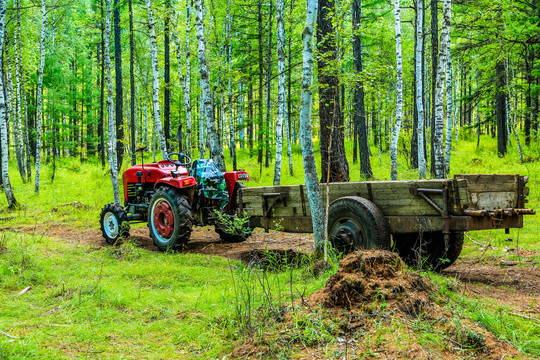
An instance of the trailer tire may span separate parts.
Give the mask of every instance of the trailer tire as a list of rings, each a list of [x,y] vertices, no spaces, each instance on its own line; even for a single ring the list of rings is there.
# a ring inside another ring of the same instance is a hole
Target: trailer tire
[[[402,259],[410,266],[418,268],[425,268],[437,271],[443,270],[453,264],[457,259],[461,253],[464,241],[464,233],[459,231],[454,231],[450,233],[449,246],[447,251],[445,251],[444,236],[443,232],[426,232],[421,234],[404,234],[394,235],[395,247]]]
[[[353,196],[339,198],[330,204],[328,216],[328,229],[329,239],[333,247],[339,252],[346,254],[359,249],[390,249],[390,238],[389,231],[386,220],[380,209],[372,202],[364,198]]]
[[[114,245],[119,239],[128,237],[130,228],[127,216],[127,212],[119,205],[114,203],[110,203],[105,205],[100,214],[100,228],[107,244]]]
[[[222,241],[226,243],[238,243],[246,241],[247,239],[251,234],[252,233],[242,234],[241,234],[234,230],[232,232],[227,230],[227,229],[219,225],[216,225],[215,228],[216,233],[217,233]]]
[[[157,190],[150,200],[148,211],[148,226],[150,231],[150,235],[159,249],[163,251],[173,250],[179,248],[189,241],[192,232],[193,220],[191,212],[191,207],[186,197],[177,193],[173,188],[165,187]]]

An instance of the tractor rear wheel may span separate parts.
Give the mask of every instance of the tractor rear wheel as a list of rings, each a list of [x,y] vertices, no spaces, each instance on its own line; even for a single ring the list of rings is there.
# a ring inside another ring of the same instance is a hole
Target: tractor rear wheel
[[[110,203],[103,208],[100,215],[100,226],[103,236],[108,244],[114,244],[121,238],[125,238],[129,236],[129,232],[130,226],[127,217],[127,213],[122,206],[114,203]]]
[[[166,187],[157,190],[150,200],[148,214],[148,226],[150,230],[150,234],[155,244],[160,250],[165,251],[178,248],[188,242],[192,231],[193,221],[191,211],[191,207],[186,197],[177,193],[174,189]]]
[[[328,233],[330,241],[336,250],[345,254],[361,249],[390,249],[390,239],[389,230],[384,216],[379,208],[372,202],[364,198],[353,196],[339,198],[330,204],[328,216]]]

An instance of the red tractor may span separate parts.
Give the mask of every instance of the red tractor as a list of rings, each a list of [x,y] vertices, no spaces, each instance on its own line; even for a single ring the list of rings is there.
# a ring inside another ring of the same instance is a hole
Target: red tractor
[[[189,241],[193,225],[204,226],[213,224],[222,241],[237,242],[244,241],[251,232],[249,228],[244,227],[239,230],[238,226],[231,226],[234,222],[238,189],[245,186],[238,180],[250,180],[247,171],[236,171],[221,173],[212,160],[195,160],[192,165],[190,157],[182,153],[169,153],[167,159],[156,163],[136,165],[123,172],[124,206],[113,203],[107,204],[101,211],[100,219],[101,231],[107,243],[114,244],[121,238],[129,236],[130,223],[147,221],[152,239],[158,248],[163,251],[180,248]],[[141,148],[136,152],[143,152],[147,148]]]

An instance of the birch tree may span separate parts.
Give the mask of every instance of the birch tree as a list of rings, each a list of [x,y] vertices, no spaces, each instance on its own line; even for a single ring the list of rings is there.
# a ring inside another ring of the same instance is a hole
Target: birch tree
[[[228,76],[228,103],[229,125],[230,142],[229,147],[231,151],[231,155],[233,164],[233,171],[237,171],[236,144],[232,106],[232,79],[233,75],[232,68],[232,17],[230,8],[231,4],[231,0],[228,0],[227,5],[227,54]]]
[[[445,159],[445,175],[449,172],[450,168],[452,137],[452,130],[454,110],[453,109],[453,72],[450,49],[450,41],[447,41],[446,46],[446,60],[447,64],[446,79],[446,103],[447,107],[446,130]],[[444,11],[444,23],[448,25],[448,30],[450,33],[451,16],[451,8],[445,4]],[[450,39],[450,34],[448,36]]]
[[[311,119],[312,101],[312,90],[311,90],[313,71],[314,57],[314,47],[313,40],[318,10],[318,0],[307,0],[306,10],[306,22],[303,34],[303,55],[301,104],[300,115],[300,132],[306,188],[311,211],[315,244],[316,251],[321,251],[324,245],[326,234],[326,217],[323,208],[323,204],[320,192],[317,172],[313,150]]]
[[[154,16],[153,13],[153,6],[151,0],[146,0],[146,5],[149,23],[150,41],[152,65],[153,80],[152,84],[153,96],[153,101],[154,119],[156,126],[157,134],[162,157],[164,160],[167,156],[167,146],[161,122],[159,95],[159,73],[157,51],[157,47]]]
[[[9,177],[8,158],[8,130],[7,117],[6,100],[4,94],[3,69],[0,65],[0,128],[1,164],[2,162],[1,171],[2,181],[9,208],[16,208],[18,205],[11,186]],[[6,30],[6,5],[5,0],[0,0],[0,54],[2,54],[4,49],[4,42]]]
[[[183,151],[190,156],[192,155],[193,133],[191,99],[191,47],[190,43],[191,23],[191,11],[190,0],[186,0],[186,28],[184,48],[183,49],[176,29],[178,25],[177,22],[176,13],[173,6],[173,22],[176,26],[173,26],[173,40],[175,43],[177,54],[178,73],[183,93],[183,100],[186,119],[186,123],[187,129],[185,139],[185,145]],[[182,70],[182,57],[185,57],[185,75]]]
[[[423,68],[422,64],[423,56],[422,57],[424,42],[423,25],[424,17],[424,1],[417,1],[417,18],[415,58],[416,62],[415,66],[416,70],[416,100],[418,120],[417,129],[417,145],[419,178],[422,179],[426,177],[426,160],[424,150],[424,117],[423,88],[424,88],[422,72]]]
[[[435,171],[434,170],[435,177],[440,179],[444,178],[446,174],[444,157],[443,144],[444,123],[443,116],[443,79],[445,66],[447,61],[447,57],[446,53],[448,48],[449,39],[450,15],[444,17],[443,26],[441,32],[441,38],[442,38],[436,75],[437,79],[436,83],[435,100],[434,131],[432,143]],[[444,0],[443,6],[445,15],[451,10],[451,0]]]
[[[40,64],[38,70],[38,80],[36,100],[37,104],[36,121],[36,153],[35,157],[36,161],[35,190],[35,194],[39,193],[40,185],[40,176],[41,154],[41,130],[42,108],[43,79],[43,74],[45,63],[45,44],[46,18],[46,9],[45,0],[42,0],[41,7],[41,17],[42,15],[40,38]]]
[[[363,177],[369,179],[373,177],[373,174],[370,162],[370,155],[367,131],[366,117],[364,97],[364,84],[363,80],[360,80],[355,89],[355,100],[354,123],[358,134],[355,133],[355,139],[358,138],[360,157],[360,172]],[[363,71],[362,56],[362,44],[360,30],[360,25],[362,14],[362,4],[361,0],[355,0],[352,5],[352,17],[354,37],[353,42],[354,66],[356,72],[361,76]]]
[[[113,188],[114,200],[116,204],[120,204],[120,201],[118,185],[118,172],[116,146],[116,129],[113,96],[112,77],[111,70],[110,47],[111,23],[111,17],[112,13],[111,8],[111,0],[106,0],[106,6],[105,37],[105,46],[104,51],[106,76],[107,80],[107,100],[108,122],[108,159],[110,167],[111,177]]]
[[[30,130],[28,122],[28,108],[26,99],[25,78],[23,68],[22,42],[21,35],[21,13],[20,15],[21,1],[19,0],[17,2],[17,33],[18,45],[19,65],[21,88],[21,100],[23,107],[24,121],[25,133],[26,155],[26,173],[28,180],[30,180],[32,171],[31,168],[31,149],[30,145],[29,134]]]
[[[274,186],[280,186],[281,176],[283,141],[283,126],[285,111],[285,93],[286,89],[285,56],[285,37],[283,15],[283,9],[284,7],[283,0],[276,0],[277,42],[278,68],[278,108],[276,130],[276,157],[274,173]]]
[[[213,159],[218,168],[222,171],[226,171],[222,147],[217,134],[213,107],[212,102],[209,78],[209,71],[207,66],[206,53],[206,40],[204,30],[202,0],[194,0],[196,16],[195,19],[196,22],[197,34],[198,54],[201,89],[201,114],[205,114],[209,144],[210,158]]]
[[[22,147],[22,138],[20,130],[20,114],[17,110],[18,101],[13,86],[11,59],[9,51],[6,51],[5,56],[5,62],[7,66],[7,105],[8,103],[7,111],[10,115],[12,121],[14,145],[15,145],[15,152],[19,173],[24,182],[26,179]],[[9,122],[9,115],[8,116],[8,124]]]
[[[403,84],[402,71],[401,38],[400,9],[400,0],[395,0],[395,31],[396,53],[397,86],[396,115],[395,125],[391,143],[391,180],[397,180],[397,147],[401,125],[403,102]]]
[[[16,92],[15,96],[16,102],[16,114],[17,124],[16,135],[18,139],[18,151],[20,159],[20,172],[24,182],[27,178],[25,164],[25,148],[26,150],[25,142],[23,136],[23,124],[21,103],[22,99],[21,86],[20,65],[20,61],[19,52],[20,48],[19,43],[18,29],[16,26],[16,30],[14,36],[14,44],[15,76]]]

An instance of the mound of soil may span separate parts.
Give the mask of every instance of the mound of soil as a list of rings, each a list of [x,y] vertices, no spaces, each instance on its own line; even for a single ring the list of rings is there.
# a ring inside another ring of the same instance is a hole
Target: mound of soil
[[[320,304],[327,308],[364,309],[365,304],[375,301],[384,301],[387,306],[412,316],[417,317],[432,305],[429,296],[433,291],[433,286],[428,279],[406,270],[400,257],[395,253],[379,250],[370,251],[361,251],[350,254],[341,261],[337,273],[330,277],[323,289],[313,294],[309,301],[311,305]]]

